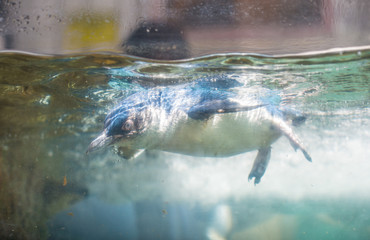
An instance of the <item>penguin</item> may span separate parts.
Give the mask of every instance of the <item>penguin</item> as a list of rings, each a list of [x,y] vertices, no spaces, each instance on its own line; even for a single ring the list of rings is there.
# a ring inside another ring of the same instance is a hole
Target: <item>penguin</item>
[[[275,91],[260,86],[244,87],[236,87],[241,83],[230,81],[207,81],[203,80],[174,86],[155,87],[134,93],[122,101],[108,113],[105,119],[103,132],[88,146],[87,153],[112,145],[119,147],[123,152],[126,159],[134,158],[143,150],[158,150],[200,157],[227,157],[255,150],[258,152],[247,180],[254,179],[254,183],[258,184],[265,172],[269,162],[271,153],[271,145],[282,136],[286,137],[295,150],[299,149],[308,161],[312,160],[306,149],[293,131],[292,126],[299,126],[305,121],[306,116],[294,110],[282,106],[280,95]]]

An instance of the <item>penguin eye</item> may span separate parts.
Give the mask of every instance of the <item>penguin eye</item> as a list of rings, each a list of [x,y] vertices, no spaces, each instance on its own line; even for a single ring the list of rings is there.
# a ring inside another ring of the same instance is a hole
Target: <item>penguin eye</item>
[[[134,128],[134,122],[132,120],[128,120],[123,124],[122,129],[122,130],[127,131],[132,131]]]

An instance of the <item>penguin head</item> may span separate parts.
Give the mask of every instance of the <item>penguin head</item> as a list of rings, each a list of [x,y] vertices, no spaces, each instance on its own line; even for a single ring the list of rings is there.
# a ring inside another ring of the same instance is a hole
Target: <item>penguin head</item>
[[[145,121],[143,114],[137,113],[129,113],[131,114],[120,116],[118,116],[111,121],[105,128],[106,133],[108,137],[111,136],[115,138],[131,138],[141,133],[144,129],[146,125],[144,121]]]
[[[150,123],[151,119],[146,108],[132,108],[128,109],[122,106],[110,113],[106,118],[104,125],[104,129],[102,133],[95,139],[91,142],[87,151],[87,152],[91,152],[116,143],[123,141],[131,142],[138,136],[144,133]]]

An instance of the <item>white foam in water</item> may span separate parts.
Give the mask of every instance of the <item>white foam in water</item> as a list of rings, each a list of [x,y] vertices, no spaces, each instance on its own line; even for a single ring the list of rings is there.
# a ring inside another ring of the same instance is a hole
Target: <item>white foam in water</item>
[[[369,156],[370,122],[365,117],[366,109],[361,119],[349,118],[344,119],[333,116],[321,116],[316,119],[309,120],[303,125],[295,130],[306,146],[313,159],[312,163],[308,162],[299,150],[296,153],[284,136],[272,145],[271,161],[259,185],[255,185],[247,179],[257,152],[254,151],[227,158],[198,158],[176,154],[160,152],[156,158],[150,158],[143,156],[131,163],[117,162],[107,167],[105,172],[101,167],[97,170],[101,173],[99,181],[92,181],[92,191],[111,200],[118,201],[128,198],[132,200],[150,199],[154,196],[158,196],[165,201],[188,201],[203,204],[216,203],[225,200],[241,200],[246,197],[264,198],[273,197],[291,200],[313,199],[347,197],[369,197],[370,192],[365,190],[370,188],[369,173],[370,165]],[[330,120],[325,123],[320,123],[323,117]]]

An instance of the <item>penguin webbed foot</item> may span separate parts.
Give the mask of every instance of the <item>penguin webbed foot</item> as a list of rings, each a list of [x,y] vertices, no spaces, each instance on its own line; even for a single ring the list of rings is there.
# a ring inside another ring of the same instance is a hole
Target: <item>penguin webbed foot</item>
[[[262,176],[256,176],[258,175],[253,172],[251,172],[248,177],[248,181],[251,181],[254,177],[254,185],[257,185],[260,181]]]
[[[300,149],[305,157],[309,162],[312,162],[312,158],[311,157],[305,149],[297,140],[295,141],[291,139],[289,139],[290,141],[290,143],[294,150],[297,151],[297,149]]]
[[[270,159],[271,151],[271,146],[267,146],[269,147],[265,147],[258,150],[258,153],[254,161],[252,169],[248,177],[248,181],[252,180],[254,177],[254,183],[255,185],[259,183],[266,170]]]
[[[285,122],[280,119],[276,118],[272,121],[274,121],[274,126],[281,131],[283,135],[285,135],[288,139],[291,145],[296,152],[298,148],[299,149],[300,149],[308,161],[312,162],[312,158],[311,157],[308,153],[298,137],[298,136],[295,135],[291,127]]]

